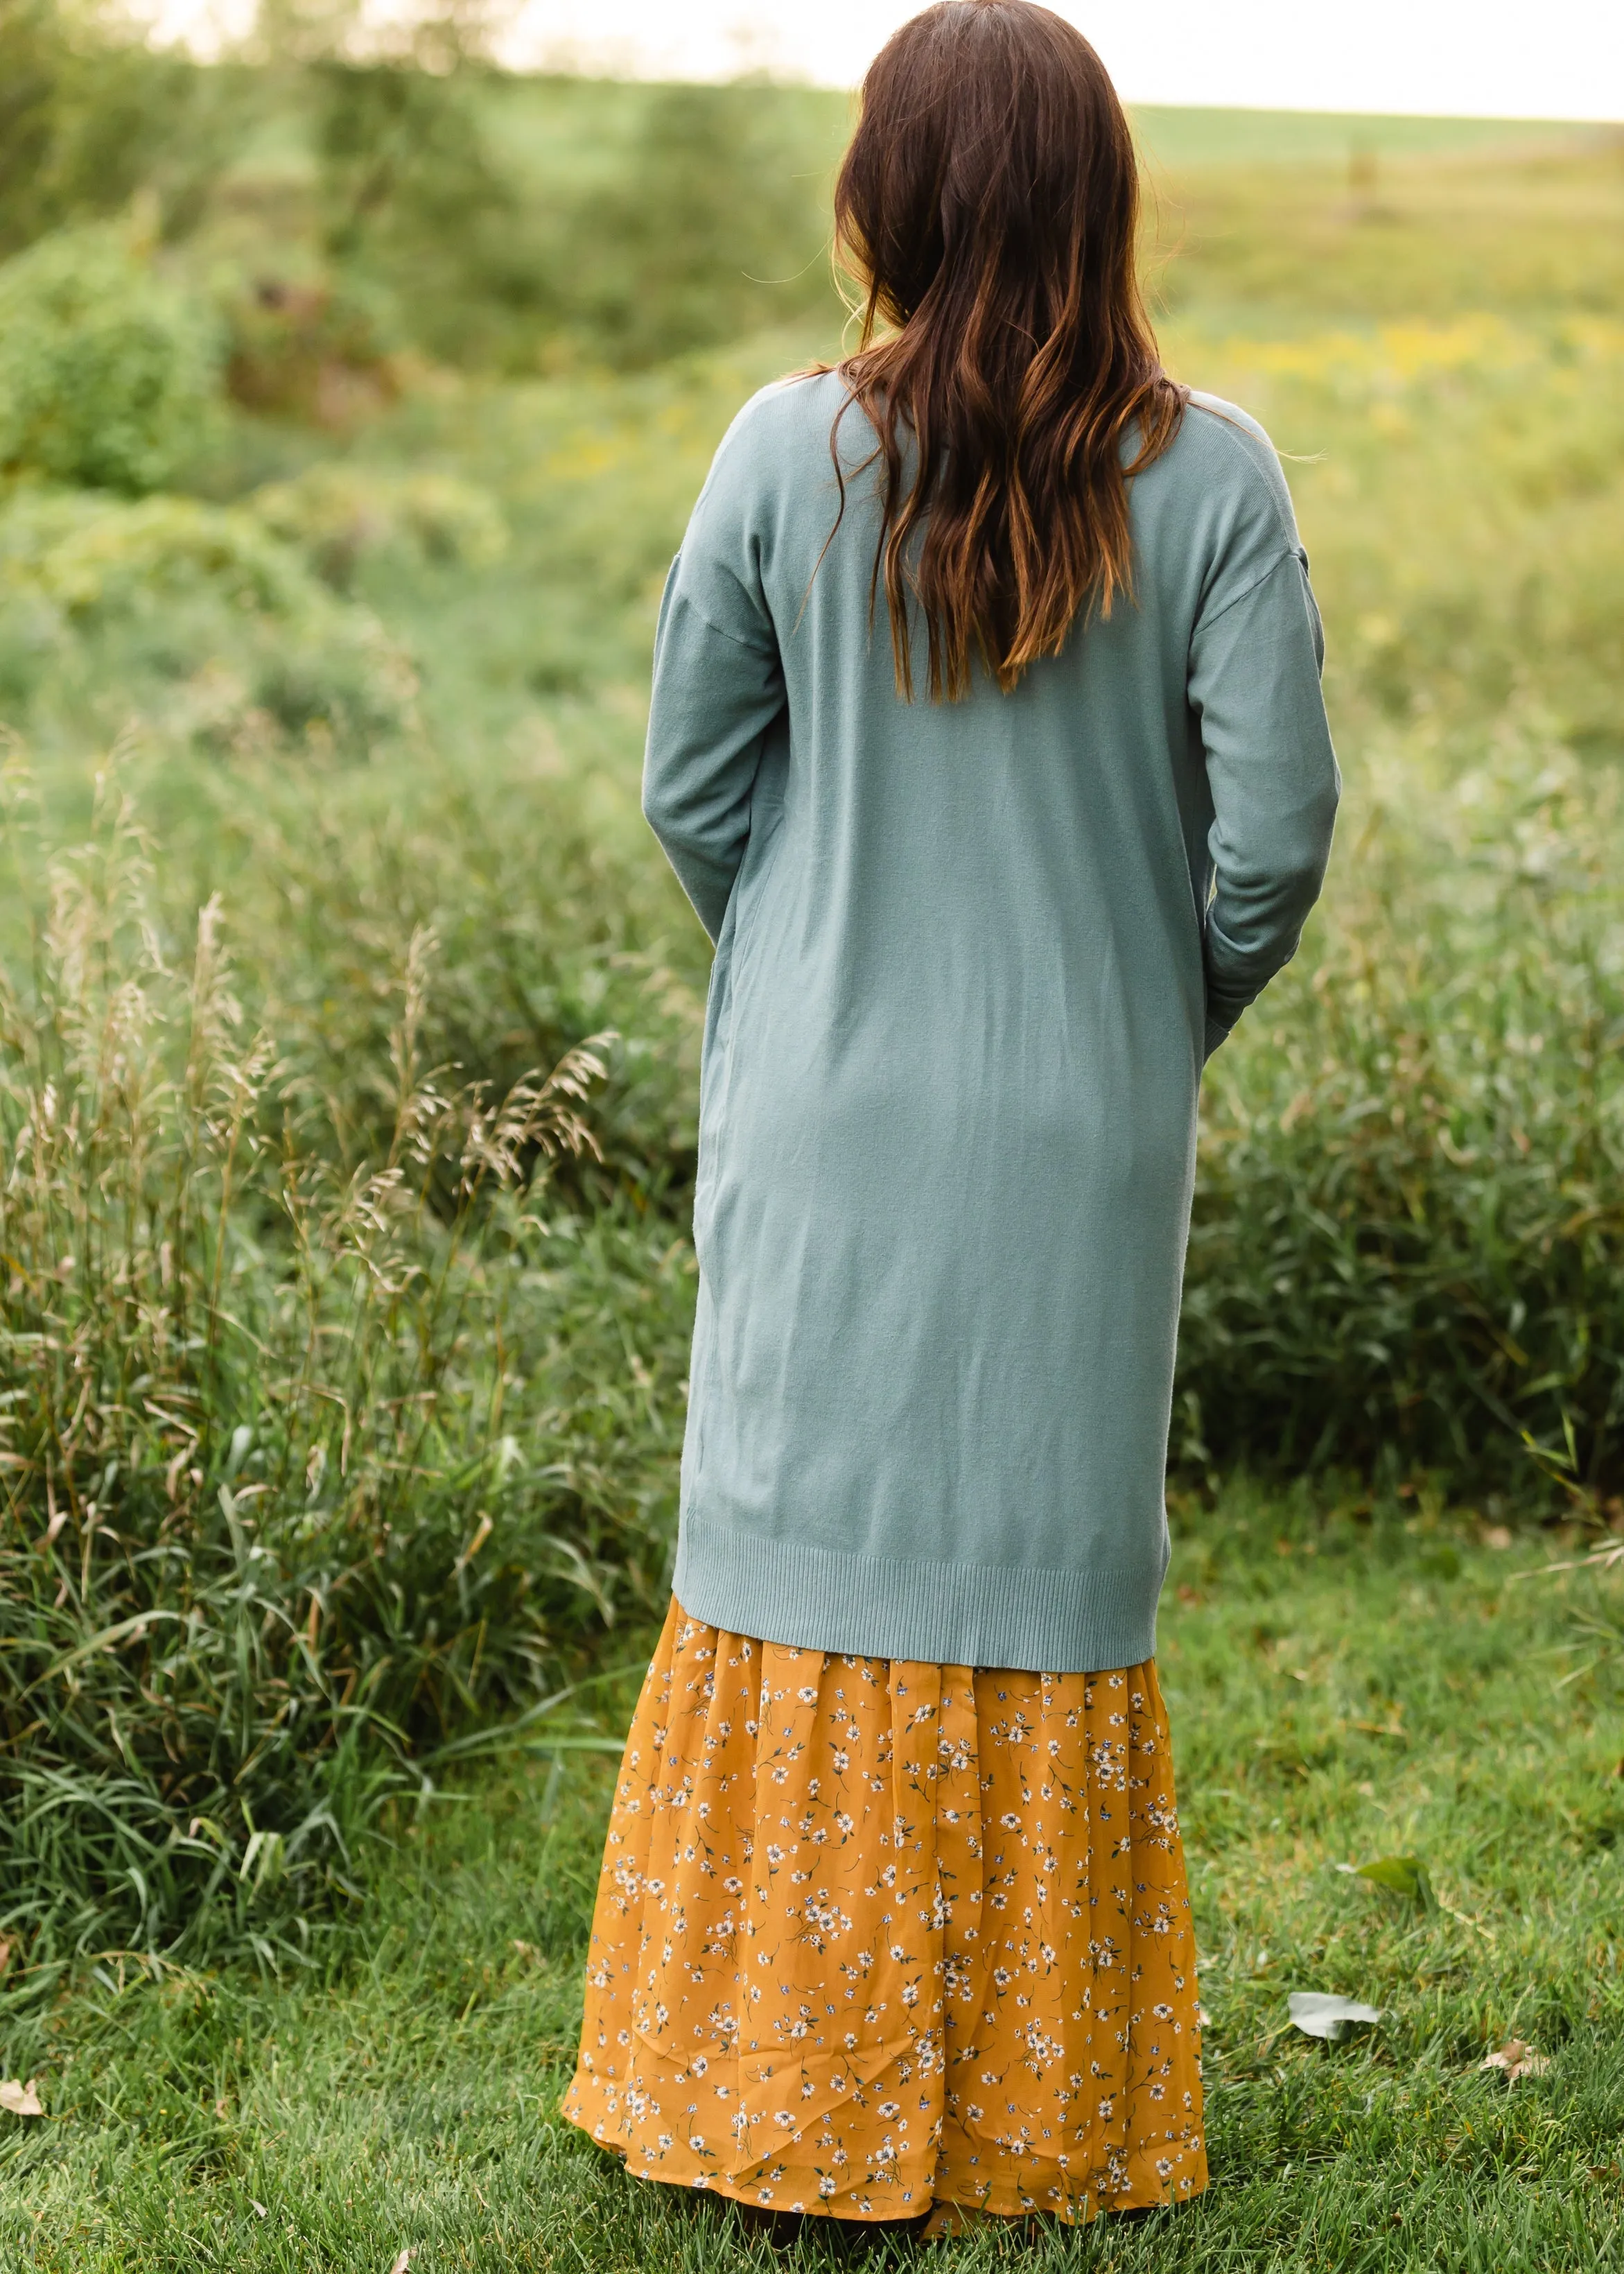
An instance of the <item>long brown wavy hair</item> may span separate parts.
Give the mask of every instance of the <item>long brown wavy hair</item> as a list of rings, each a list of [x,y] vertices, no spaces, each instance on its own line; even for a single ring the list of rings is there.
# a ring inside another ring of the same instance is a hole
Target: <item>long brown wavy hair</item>
[[[1128,122],[1101,59],[1074,27],[1030,0],[942,0],[900,27],[876,58],[862,86],[860,120],[835,190],[836,255],[860,292],[861,344],[838,367],[849,390],[878,434],[883,516],[870,603],[884,583],[898,692],[913,699],[909,594],[926,620],[931,699],[966,695],[976,655],[1006,692],[1036,658],[1058,653],[1079,615],[1132,592],[1127,480],[1169,447],[1187,399],[1162,370],[1136,276],[1138,168]]]

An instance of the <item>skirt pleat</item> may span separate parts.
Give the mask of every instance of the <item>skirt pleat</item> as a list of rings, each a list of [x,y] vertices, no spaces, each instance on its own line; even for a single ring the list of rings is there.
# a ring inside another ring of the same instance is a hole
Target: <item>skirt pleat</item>
[[[738,1638],[688,1618],[673,1603],[643,1690],[617,1783],[593,1923],[580,2060],[562,2112],[644,2177],[718,2192],[759,2206],[870,2220],[912,2218],[941,2202],[1011,2215],[1049,2211],[1067,2219],[1186,2199],[1206,2185],[1193,1945],[1164,1713],[1153,1664],[1086,1675],[1048,1675],[843,1656]]]

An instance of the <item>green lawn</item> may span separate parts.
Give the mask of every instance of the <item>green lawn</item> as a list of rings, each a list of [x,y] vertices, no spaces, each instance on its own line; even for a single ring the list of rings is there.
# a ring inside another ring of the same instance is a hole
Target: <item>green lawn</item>
[[[1256,163],[1285,165],[1346,161],[1351,153],[1426,156],[1470,154],[1585,136],[1585,130],[1566,123],[1350,113],[1139,105],[1131,113],[1142,145],[1156,164],[1176,169]]]
[[[1498,1548],[1473,1521],[1390,1509],[1318,1511],[1233,1489],[1214,1510],[1182,1510],[1161,1659],[1176,1734],[1207,2005],[1212,2192],[1192,2209],[1084,2233],[989,2234],[943,2250],[945,2265],[1375,2270],[1435,2266],[1497,2274],[1614,2264],[1624,2233],[1624,1667],[1617,1577],[1521,1577],[1559,1552],[1552,1537]],[[611,1768],[579,1753],[563,1769],[526,1759],[432,1807],[376,1864],[364,1914],[318,1937],[303,1978],[176,1975],[155,1987],[111,1962],[19,2052],[39,2072],[45,2120],[0,2119],[0,2266],[60,2274],[230,2267],[235,2274],[381,2274],[409,2248],[416,2270],[707,2269],[827,2264],[841,2238],[809,2225],[797,2237],[748,2229],[726,2207],[635,2183],[555,2117],[578,2019],[577,1981]],[[1386,2008],[1381,2026],[1339,2046],[1311,2042],[1286,2024],[1289,1989],[1335,1989]],[[1440,1905],[1430,1914],[1335,1869],[1400,1853],[1425,1861]],[[1550,2061],[1515,2084],[1478,2063],[1513,2034]],[[601,1708],[612,1728],[630,1711],[630,1674]],[[878,2263],[902,2263],[914,2246],[897,2238],[876,2243]]]

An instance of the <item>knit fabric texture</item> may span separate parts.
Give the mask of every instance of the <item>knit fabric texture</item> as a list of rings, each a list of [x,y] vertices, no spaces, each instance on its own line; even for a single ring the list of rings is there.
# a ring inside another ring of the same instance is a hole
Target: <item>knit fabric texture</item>
[[[844,387],[833,372],[781,383],[751,401],[725,438],[668,580],[659,614],[644,809],[716,946],[703,1038],[695,1239],[701,1273],[674,1586],[690,1613],[729,1630],[820,1649],[1065,1673],[1147,1660],[1167,1551],[1163,1484],[1201,1064],[1296,945],[1327,863],[1339,783],[1320,691],[1320,632],[1286,486],[1268,439],[1238,410],[1198,396],[1170,448],[1130,484],[1135,588],[1004,693],[983,673],[961,703],[898,695],[883,604],[871,604],[878,512],[873,430],[849,403],[831,446]],[[923,627],[916,623],[915,687],[926,685]]]

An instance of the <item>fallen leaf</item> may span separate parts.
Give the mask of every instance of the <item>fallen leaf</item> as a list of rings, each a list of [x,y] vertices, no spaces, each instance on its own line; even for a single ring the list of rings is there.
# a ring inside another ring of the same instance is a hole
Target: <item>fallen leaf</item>
[[[389,2270],[389,2274],[408,2274],[413,2253],[411,2248],[404,2248],[399,2253]]]
[[[19,2117],[31,2118],[42,2117],[45,2112],[37,2095],[38,2078],[25,2082],[16,2080],[0,2080],[0,2108]]]
[[[1526,2074],[1539,2074],[1550,2067],[1549,2057],[1538,2053],[1524,2041],[1514,2037],[1500,2047],[1490,2052],[1479,2065],[1480,2068],[1502,2070],[1508,2081],[1513,2082]]]
[[[1414,1903],[1421,1911],[1431,1912],[1439,1907],[1424,1860],[1415,1856],[1395,1856],[1378,1858],[1360,1866],[1341,1865],[1335,1867],[1346,1874],[1356,1876]]]
[[[1335,1994],[1316,1992],[1293,1992],[1289,1995],[1288,2007],[1290,2023],[1303,2032],[1315,2037],[1333,2041],[1340,2039],[1344,2027],[1350,2023],[1373,2024],[1382,2020],[1382,2009]]]

